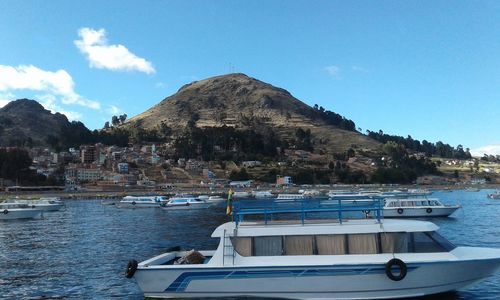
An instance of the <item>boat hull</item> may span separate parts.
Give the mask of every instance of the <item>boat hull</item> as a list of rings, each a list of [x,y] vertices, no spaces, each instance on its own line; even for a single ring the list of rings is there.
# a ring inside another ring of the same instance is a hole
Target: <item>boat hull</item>
[[[29,219],[39,217],[41,216],[42,212],[40,209],[7,209],[7,213],[5,213],[5,210],[0,211],[0,220],[25,219]]]
[[[197,204],[181,205],[167,205],[162,207],[162,209],[167,210],[190,210],[205,209],[211,206],[213,204],[211,203],[195,203]]]
[[[412,207],[392,208],[383,208],[383,217],[395,217],[400,218],[411,217],[409,218],[416,217],[447,217],[454,213],[454,212],[461,207],[434,207],[430,208],[430,211],[426,210],[429,208],[416,208]],[[398,213],[398,209],[402,209],[402,213],[400,210]]]
[[[64,205],[65,204],[34,204],[34,208],[37,209],[44,211],[57,211],[61,209]]]
[[[215,267],[158,269],[139,266],[139,268],[134,276],[146,297],[170,298],[185,297],[227,297],[244,296],[267,297],[295,299],[380,299],[422,296],[457,290],[484,279],[493,274],[500,265],[500,258],[477,261],[455,261],[418,263],[408,264],[408,273],[402,281],[394,281],[385,276],[385,264],[354,265],[259,267]]]
[[[117,207],[122,208],[158,208],[160,207],[160,203],[134,203],[136,204],[131,203],[127,203],[119,202],[117,205]]]

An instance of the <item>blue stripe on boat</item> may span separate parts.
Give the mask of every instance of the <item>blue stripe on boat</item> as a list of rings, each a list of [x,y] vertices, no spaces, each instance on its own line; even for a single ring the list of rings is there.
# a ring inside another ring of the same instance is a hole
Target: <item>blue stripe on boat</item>
[[[327,276],[354,275],[379,274],[385,274],[385,266],[360,266],[358,267],[346,267],[323,269],[293,269],[277,270],[235,271],[237,270],[221,271],[193,272],[187,272],[183,273],[175,279],[165,291],[166,292],[184,292],[191,281],[196,280],[228,279],[247,278],[263,278],[282,277]],[[415,266],[408,266],[408,273],[419,267]]]

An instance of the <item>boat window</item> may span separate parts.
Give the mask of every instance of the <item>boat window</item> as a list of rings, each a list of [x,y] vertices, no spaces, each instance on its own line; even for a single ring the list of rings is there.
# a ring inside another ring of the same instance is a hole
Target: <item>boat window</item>
[[[254,256],[277,256],[282,255],[283,245],[281,236],[270,236],[268,237],[254,237],[253,244],[253,252]]]
[[[376,254],[378,251],[377,247],[378,239],[376,234],[352,234],[348,236],[348,248],[349,254]]]
[[[385,232],[380,234],[381,242],[382,253],[408,253],[408,237],[407,233],[387,233]]]
[[[456,248],[456,246],[440,235],[436,232],[428,232],[427,234],[435,241],[441,245],[445,250],[449,252]]]
[[[346,240],[345,235],[318,235],[316,237],[317,255],[342,255],[346,254]]]
[[[287,236],[283,239],[285,244],[284,251],[285,255],[314,255],[314,240],[313,236]]]
[[[413,252],[418,253],[423,253],[442,252],[446,252],[446,249],[437,242],[430,237],[427,233],[423,232],[413,232],[412,235],[413,248]]]
[[[234,238],[235,237],[231,238],[231,241],[235,250],[239,255],[244,256],[251,256],[252,254],[252,238],[250,237],[238,237]]]

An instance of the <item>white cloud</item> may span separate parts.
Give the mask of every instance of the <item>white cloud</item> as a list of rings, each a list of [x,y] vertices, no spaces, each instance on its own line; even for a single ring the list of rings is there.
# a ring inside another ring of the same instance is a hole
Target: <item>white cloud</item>
[[[121,113],[121,108],[120,110],[117,106],[111,105],[109,105],[107,111],[109,114],[113,115],[117,115]]]
[[[368,69],[365,68],[361,66],[357,65],[353,65],[351,68],[351,69],[353,72],[364,73],[368,73]]]
[[[81,113],[66,110],[57,104],[57,100],[55,96],[48,94],[44,95],[37,95],[37,97],[40,101],[40,103],[45,109],[49,110],[53,113],[58,112],[65,115],[70,121],[77,120],[82,120],[83,116]]]
[[[109,45],[106,36],[106,31],[103,29],[95,30],[91,28],[81,28],[78,33],[80,40],[75,40],[74,43],[80,51],[80,52],[84,54],[89,62],[91,67],[116,71],[137,71],[149,74],[155,73],[155,70],[150,62],[143,58],[139,57],[132,53],[124,46],[120,44]]]
[[[474,156],[478,157],[480,156],[484,156],[484,154],[493,155],[500,155],[500,144],[491,144],[493,145],[488,145],[477,148],[470,151],[473,157]]]
[[[341,71],[340,67],[333,65],[325,67],[325,71],[331,76],[337,78],[340,76],[340,71]]]
[[[155,88],[159,88],[162,89],[167,87],[167,84],[166,84],[162,82],[158,82],[155,84]]]
[[[61,97],[61,101],[66,104],[74,104],[94,109],[100,109],[100,103],[95,101],[89,100],[77,94],[74,90],[74,82],[70,74],[64,70],[60,70],[53,72],[40,69],[32,65],[21,65],[16,67],[3,65],[0,65],[0,92],[9,92],[19,90],[29,90],[56,95]]]

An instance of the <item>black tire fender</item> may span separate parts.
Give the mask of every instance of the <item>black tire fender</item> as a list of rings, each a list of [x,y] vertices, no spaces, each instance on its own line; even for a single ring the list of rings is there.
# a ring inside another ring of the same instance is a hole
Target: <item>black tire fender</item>
[[[428,214],[432,213],[432,208],[427,208],[426,211]]]
[[[397,211],[398,214],[403,214],[404,210],[402,208],[398,208]]]
[[[8,209],[4,209],[3,212],[3,214],[8,214],[9,213]]]
[[[136,202],[134,201],[132,201],[132,205],[136,205]]]
[[[407,273],[407,265],[401,260],[397,258],[394,258],[390,260],[385,264],[385,272],[388,278],[394,281],[400,281],[404,279],[406,277]],[[393,266],[394,268],[396,265],[399,269],[399,274],[394,274],[392,270]]]
[[[125,274],[126,279],[127,278],[132,278],[134,275],[136,271],[138,266],[138,262],[135,260],[130,260],[128,263]]]

